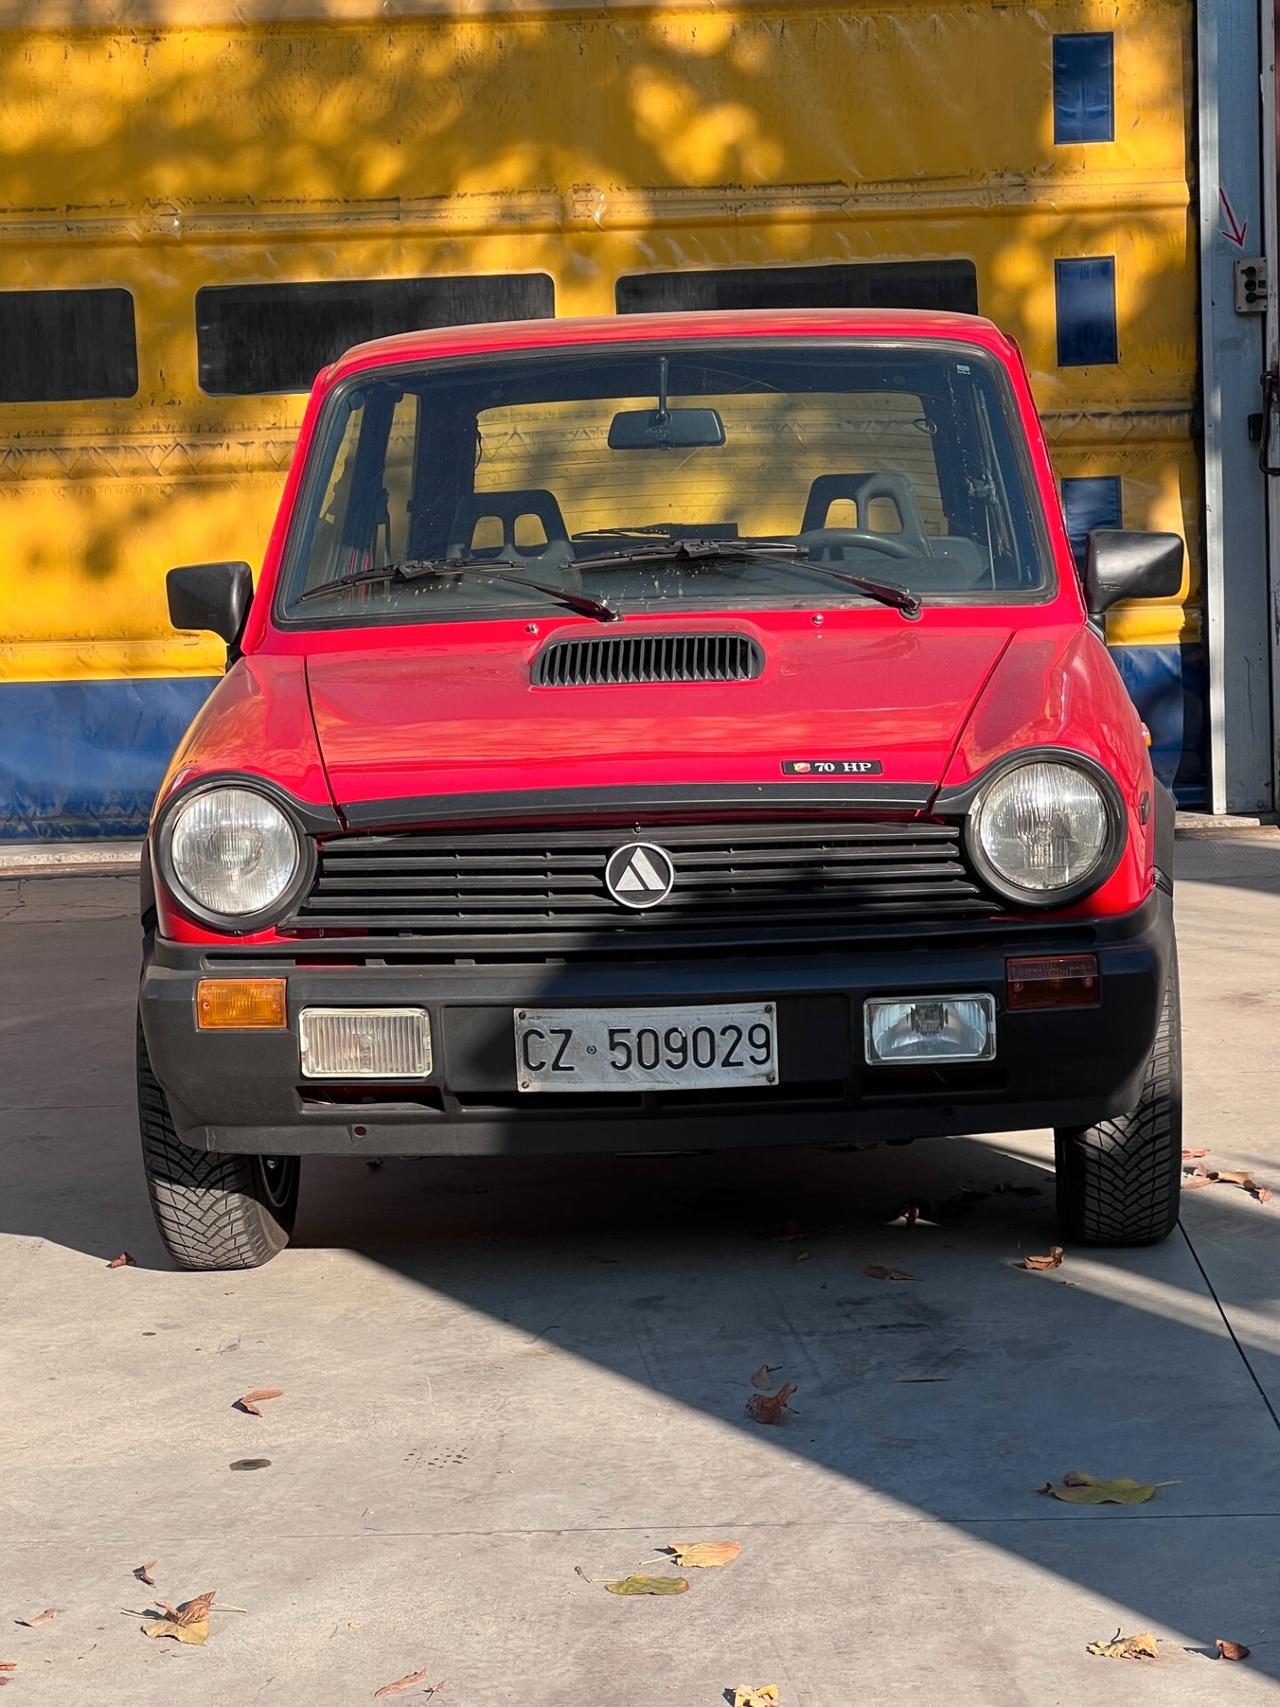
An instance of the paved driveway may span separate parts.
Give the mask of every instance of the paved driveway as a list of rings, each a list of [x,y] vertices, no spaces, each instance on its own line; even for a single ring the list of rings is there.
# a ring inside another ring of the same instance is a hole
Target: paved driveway
[[[1034,1276],[1015,1265],[1052,1242],[1048,1135],[942,1141],[866,1152],[504,1163],[309,1163],[296,1244],[264,1271],[198,1276],[169,1270],[150,1225],[136,1153],[131,1062],[137,936],[125,877],[0,881],[0,1662],[14,1662],[12,1702],[125,1707],[356,1703],[422,1667],[452,1707],[715,1707],[735,1685],[778,1683],[782,1707],[883,1707],[932,1698],[959,1707],[1255,1702],[1274,1697],[1280,1672],[1277,1523],[1280,1512],[1280,1068],[1276,1065],[1280,834],[1178,844],[1187,1051],[1188,1142],[1278,1188],[1267,1206],[1226,1185],[1185,1194],[1185,1230],[1154,1251],[1068,1254],[1058,1272]],[[736,1564],[697,1572],[681,1598],[615,1598],[603,1589],[678,1541],[741,1540]],[[1069,1469],[1169,1483],[1144,1507],[1075,1509],[1033,1491]],[[236,1611],[215,1612],[206,1648],[143,1639],[134,1609],[211,1590]],[[766,1361],[796,1385],[793,1412],[775,1429],[747,1418],[751,1373]],[[1108,1662],[1085,1651],[1120,1628],[1160,1637],[1157,1662]],[[258,1420],[231,1409],[234,1397],[258,1385],[285,1389]],[[1218,1636],[1249,1643],[1254,1657],[1237,1666],[1211,1658]],[[984,1192],[953,1218],[929,1209],[963,1191]],[[910,1269],[915,1281],[869,1279],[866,1263]],[[52,1605],[58,1618],[33,1630],[14,1623]],[[154,1591],[129,1573],[154,1558]],[[105,1267],[124,1248],[137,1267]]]

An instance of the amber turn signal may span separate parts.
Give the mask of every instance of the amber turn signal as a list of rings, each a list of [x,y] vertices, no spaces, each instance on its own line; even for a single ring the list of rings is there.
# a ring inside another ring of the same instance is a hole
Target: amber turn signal
[[[286,979],[203,979],[198,982],[196,990],[196,1016],[198,1029],[286,1029]]]
[[[1097,1005],[1101,1001],[1097,957],[1090,954],[1007,960],[1006,965],[1007,987],[1007,1005],[1010,1010],[1080,1007]]]

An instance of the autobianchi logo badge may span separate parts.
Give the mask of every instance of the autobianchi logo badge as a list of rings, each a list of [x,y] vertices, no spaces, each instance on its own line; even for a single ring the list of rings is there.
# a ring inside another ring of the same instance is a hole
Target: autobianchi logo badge
[[[671,856],[661,847],[651,843],[633,842],[618,847],[609,857],[605,869],[605,885],[612,898],[627,908],[642,910],[654,907],[666,899],[674,888],[675,872]]]

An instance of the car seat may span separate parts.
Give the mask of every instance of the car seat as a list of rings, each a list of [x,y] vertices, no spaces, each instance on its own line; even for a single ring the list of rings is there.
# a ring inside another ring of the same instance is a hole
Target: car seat
[[[884,537],[899,542],[914,554],[906,580],[916,592],[971,591],[990,584],[990,568],[976,542],[962,536],[931,535],[926,532],[911,481],[901,473],[881,471],[819,475],[811,484],[804,511],[800,536],[825,532],[832,505],[841,500],[855,504],[859,529],[884,533]],[[898,532],[868,529],[866,520],[873,502],[886,500],[895,508],[900,526]],[[831,530],[837,539],[842,529]]]
[[[470,494],[458,501],[449,534],[448,557],[473,557],[482,562],[488,557],[509,558],[529,565],[531,571],[565,570],[574,560],[561,507],[553,493],[546,489],[531,488]],[[472,547],[478,525],[485,520],[497,520],[502,530],[501,545],[476,552]],[[516,538],[518,523],[530,517],[540,524],[545,541],[535,546],[521,545]]]

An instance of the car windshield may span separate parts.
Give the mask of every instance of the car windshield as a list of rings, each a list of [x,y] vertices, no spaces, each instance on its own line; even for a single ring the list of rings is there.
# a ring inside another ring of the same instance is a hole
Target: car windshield
[[[1052,564],[1034,506],[1007,379],[991,357],[955,343],[884,344],[794,341],[716,346],[688,343],[509,353],[372,372],[346,383],[327,404],[290,537],[278,608],[282,620],[308,626],[506,616],[564,608],[566,593],[616,612],[871,605],[858,578],[908,590],[922,605],[1019,601],[1051,591]]]

